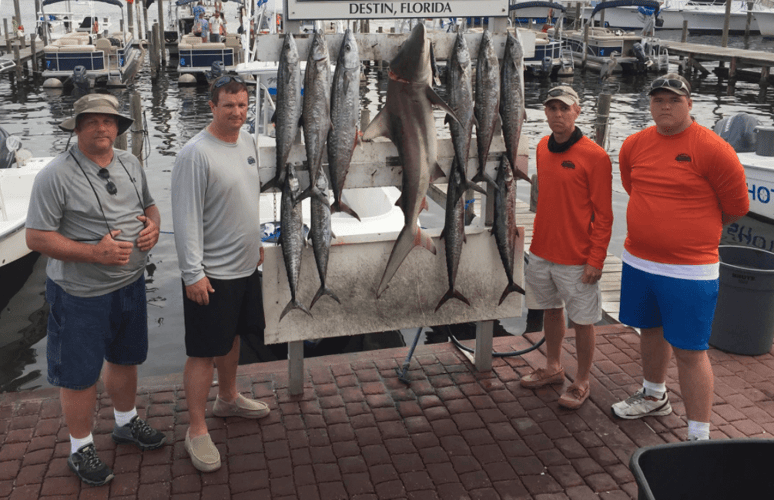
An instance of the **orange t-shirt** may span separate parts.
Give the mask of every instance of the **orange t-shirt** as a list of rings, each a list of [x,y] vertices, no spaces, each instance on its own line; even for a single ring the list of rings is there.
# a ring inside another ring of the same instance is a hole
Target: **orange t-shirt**
[[[748,212],[749,204],[744,169],[732,147],[716,134],[694,122],[683,132],[670,136],[659,134],[654,126],[632,135],[624,141],[619,156],[622,183],[630,198],[627,211],[627,236],[624,248],[634,256],[657,263],[685,265],[713,264],[718,262],[718,247],[722,229],[722,213],[741,217]]]
[[[548,135],[539,142],[536,153],[538,182],[538,201],[530,253],[557,264],[568,265],[589,265],[602,270],[611,236],[613,219],[612,204],[612,165],[607,153],[590,139],[584,136],[563,153],[552,153],[548,148]]]

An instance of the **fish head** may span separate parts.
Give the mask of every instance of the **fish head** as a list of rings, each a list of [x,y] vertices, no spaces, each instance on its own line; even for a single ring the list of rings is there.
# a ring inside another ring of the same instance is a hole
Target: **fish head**
[[[329,55],[326,40],[322,30],[315,31],[310,49],[309,59],[307,64],[313,64],[323,62],[327,62]]]
[[[509,62],[516,65],[520,65],[523,58],[523,50],[522,45],[519,39],[511,34],[509,34],[507,39],[506,46],[506,54],[508,54],[510,58]]]
[[[337,65],[347,69],[353,69],[360,66],[359,49],[353,32],[348,28],[343,38],[341,48],[339,53]]]
[[[324,171],[321,170],[320,174],[319,174],[315,185],[317,189],[324,193],[326,193],[328,188],[328,182]]]
[[[289,64],[296,64],[299,60],[299,56],[296,44],[293,35],[288,32],[284,37],[282,49],[281,58],[285,60]]]
[[[500,160],[500,162],[498,166],[496,179],[496,183],[499,187],[503,182],[508,182],[512,174],[510,164],[505,154],[502,154]]]
[[[458,62],[460,66],[465,67],[470,64],[470,56],[466,40],[464,36],[461,32],[458,32],[455,41],[454,50],[453,54],[455,55]]]
[[[297,196],[300,192],[300,185],[298,177],[295,169],[292,163],[287,163],[286,168],[285,185],[284,190],[287,190],[288,193]]]
[[[408,37],[401,47],[397,55],[393,59],[390,64],[390,71],[398,78],[402,80],[414,83],[425,83],[430,84],[432,80],[431,55],[430,41],[427,35],[426,29],[423,23],[418,23],[413,29]]]

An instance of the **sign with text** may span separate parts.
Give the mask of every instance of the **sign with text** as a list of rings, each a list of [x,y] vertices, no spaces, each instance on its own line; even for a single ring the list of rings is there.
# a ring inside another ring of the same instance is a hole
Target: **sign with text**
[[[357,19],[391,19],[416,18],[484,17],[501,17],[508,16],[508,0],[456,0],[434,1],[384,1],[362,0],[287,0],[287,19],[294,21],[306,20]]]

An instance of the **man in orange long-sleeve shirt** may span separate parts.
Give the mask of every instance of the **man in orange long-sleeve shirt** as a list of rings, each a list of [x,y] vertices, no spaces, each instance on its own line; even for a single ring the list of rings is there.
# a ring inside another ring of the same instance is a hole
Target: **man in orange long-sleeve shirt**
[[[526,277],[527,305],[530,309],[544,310],[544,326],[547,350],[547,367],[535,370],[521,379],[521,386],[535,388],[554,383],[564,384],[564,370],[561,364],[561,347],[565,334],[564,307],[575,327],[578,358],[578,372],[575,380],[559,399],[559,405],[572,409],[578,409],[589,396],[589,379],[595,345],[594,324],[601,319],[601,296],[598,285],[611,235],[613,218],[612,207],[612,166],[607,153],[582,133],[574,124],[580,113],[579,96],[570,86],[559,86],[549,91],[545,103],[545,111],[552,134],[543,138],[537,147],[538,201]]]
[[[709,426],[713,393],[713,374],[707,352],[718,291],[719,264],[718,247],[723,225],[733,222],[748,211],[749,205],[744,170],[731,146],[711,131],[695,123],[690,115],[692,105],[690,83],[678,74],[669,74],[652,82],[650,93],[650,110],[656,124],[627,138],[620,151],[620,167],[623,186],[630,196],[627,212],[627,237],[622,257],[623,263],[620,320],[624,323],[641,329],[641,351],[644,377],[643,388],[627,399],[612,405],[613,414],[625,419],[667,415],[672,411],[665,385],[667,367],[673,351],[676,357],[681,394],[687,411],[689,440],[709,439]]]

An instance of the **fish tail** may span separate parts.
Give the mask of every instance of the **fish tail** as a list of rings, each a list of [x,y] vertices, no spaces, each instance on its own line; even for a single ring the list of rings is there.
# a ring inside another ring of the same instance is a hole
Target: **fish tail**
[[[383,293],[392,278],[410,251],[417,246],[421,246],[436,254],[436,248],[430,236],[415,224],[413,227],[404,226],[395,243],[382,278],[377,291],[377,298]]]
[[[446,293],[440,300],[436,308],[435,307],[435,312],[437,312],[441,306],[449,300],[455,298],[461,301],[470,306],[469,302],[461,293],[457,291],[452,288],[450,288]]]
[[[485,189],[479,185],[474,182],[470,181],[466,181],[465,186],[466,189],[471,189],[479,192],[485,195],[487,194],[486,189]]]
[[[347,204],[340,200],[334,202],[331,206],[331,212],[333,213],[338,212],[342,212],[348,214],[353,217],[360,221],[361,220],[358,214],[347,205]]]
[[[511,163],[512,169],[512,170],[514,177],[519,179],[524,180],[532,184],[532,181],[530,177],[522,171],[516,167],[515,163]]]
[[[310,311],[301,303],[295,299],[291,299],[290,301],[284,309],[282,313],[278,322],[282,320],[287,313],[294,309],[298,309],[301,310],[311,317],[313,317]]]
[[[470,181],[474,183],[481,182],[485,182],[492,187],[497,191],[499,191],[496,181],[492,177],[487,174],[483,172],[478,172]]]
[[[500,298],[498,305],[500,305],[511,292],[517,292],[525,295],[524,289],[514,282],[510,282],[506,287]]]
[[[317,301],[323,296],[326,295],[334,299],[337,303],[341,304],[341,302],[335,293],[330,289],[323,284],[319,288],[311,302],[310,309],[314,306]]]
[[[274,188],[278,189],[282,189],[284,183],[285,173],[285,168],[278,168],[276,176],[266,183],[261,186],[261,192],[264,192],[270,189]]]

